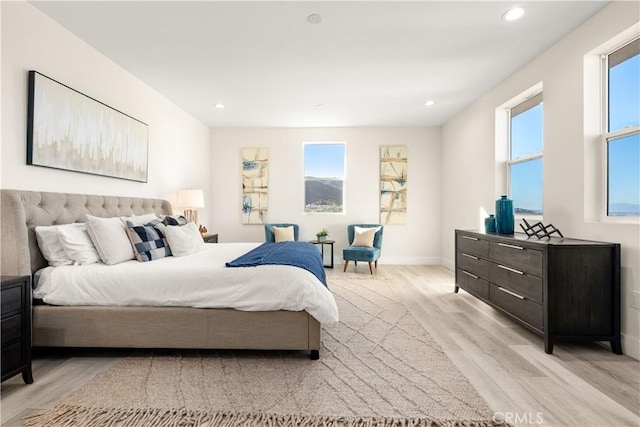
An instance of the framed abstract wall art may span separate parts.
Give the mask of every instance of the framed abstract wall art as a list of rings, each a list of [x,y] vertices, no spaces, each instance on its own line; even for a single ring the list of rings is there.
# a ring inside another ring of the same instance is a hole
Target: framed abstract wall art
[[[29,71],[27,142],[27,164],[143,182],[147,182],[149,126],[138,120],[88,96],[35,71]]]
[[[268,211],[268,172],[269,156],[267,148],[242,148],[242,224],[265,224]]]
[[[381,146],[380,157],[380,224],[406,224],[407,220],[407,170],[408,162],[406,146]]]

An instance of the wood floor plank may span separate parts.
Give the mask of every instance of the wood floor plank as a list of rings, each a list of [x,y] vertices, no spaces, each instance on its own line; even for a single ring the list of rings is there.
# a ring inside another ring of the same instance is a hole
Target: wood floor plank
[[[640,426],[640,362],[625,356],[615,355],[606,347],[590,343],[556,343],[553,355],[544,354],[542,338],[517,324],[498,311],[463,291],[454,294],[454,273],[441,266],[402,266],[380,265],[372,281],[366,264],[344,274],[340,268],[326,270],[329,280],[342,280],[353,288],[354,295],[366,288],[372,290],[383,286],[392,287],[400,300],[416,319],[435,339],[455,365],[469,380],[498,416],[511,418],[515,426],[539,425],[553,427],[611,426],[636,427]],[[22,418],[47,409],[77,390],[97,375],[117,363],[126,352],[98,350],[35,356],[33,365],[35,383],[26,386],[19,375],[2,383],[0,405],[2,427],[20,426]],[[544,422],[538,424],[538,413]]]

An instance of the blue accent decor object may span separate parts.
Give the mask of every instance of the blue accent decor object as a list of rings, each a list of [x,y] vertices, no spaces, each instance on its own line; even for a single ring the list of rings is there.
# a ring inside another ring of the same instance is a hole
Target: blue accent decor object
[[[498,234],[514,234],[514,224],[515,226],[514,214],[513,201],[505,196],[507,195],[502,195],[501,198],[496,201],[496,230]]]
[[[485,232],[488,233],[496,233],[496,219],[494,215],[495,214],[490,214],[489,217],[485,218]]]

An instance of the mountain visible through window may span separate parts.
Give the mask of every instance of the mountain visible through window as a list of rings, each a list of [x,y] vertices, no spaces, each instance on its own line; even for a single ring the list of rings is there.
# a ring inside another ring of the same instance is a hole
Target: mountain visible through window
[[[322,142],[324,143],[304,143],[304,151],[305,213],[344,213],[344,187],[345,165],[345,143]]]

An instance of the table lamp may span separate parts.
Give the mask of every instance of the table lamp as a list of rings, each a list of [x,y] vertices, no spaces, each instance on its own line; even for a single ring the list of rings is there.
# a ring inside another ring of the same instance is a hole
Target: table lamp
[[[193,222],[198,226],[198,214],[197,209],[205,207],[203,190],[199,189],[190,189],[186,190],[178,190],[177,206],[184,208],[184,216],[188,222]]]

